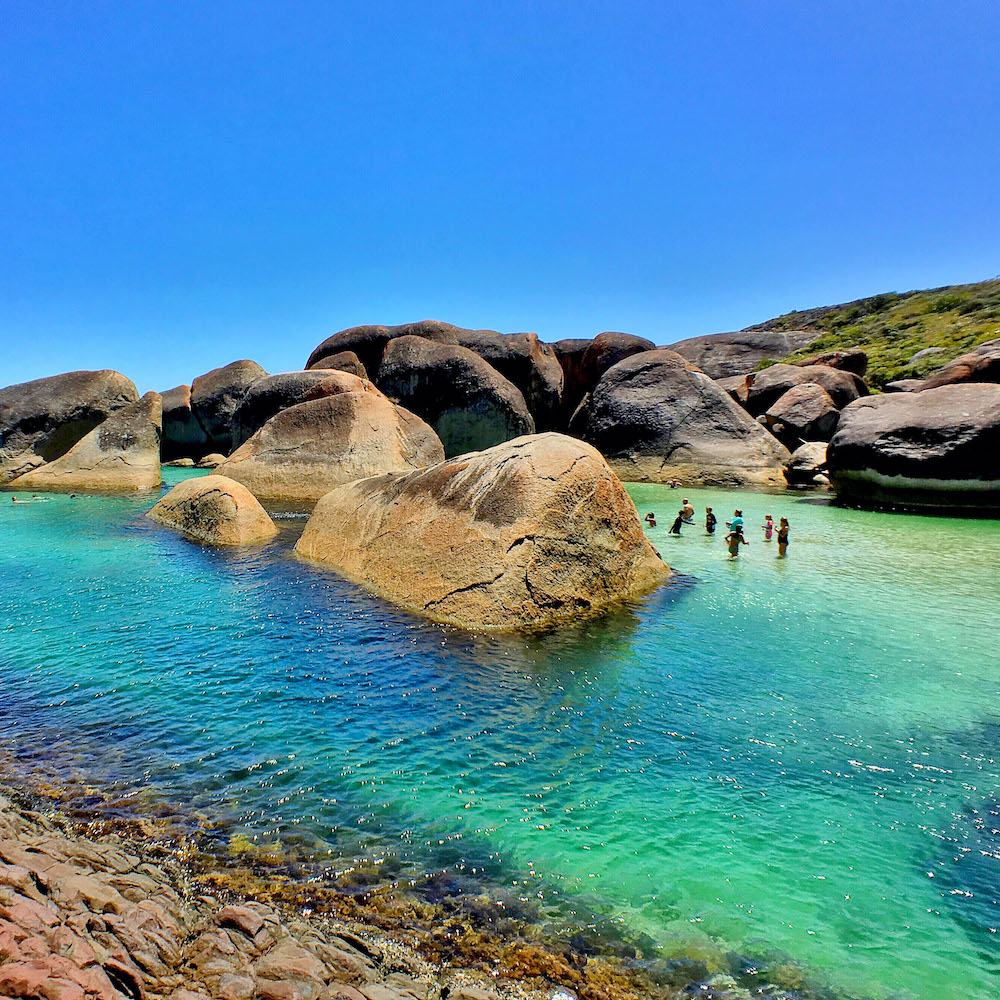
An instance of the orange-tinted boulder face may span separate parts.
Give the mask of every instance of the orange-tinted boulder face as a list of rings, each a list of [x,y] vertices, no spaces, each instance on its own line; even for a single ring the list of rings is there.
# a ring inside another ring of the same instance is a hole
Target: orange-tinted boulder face
[[[508,630],[541,628],[600,610],[616,602],[654,589],[671,574],[647,540],[632,500],[604,458],[591,446],[560,434],[548,433],[519,438],[482,452],[468,454],[418,471],[351,482],[330,492],[320,501],[295,549],[300,556],[331,567],[387,599],[421,615],[465,628]]]

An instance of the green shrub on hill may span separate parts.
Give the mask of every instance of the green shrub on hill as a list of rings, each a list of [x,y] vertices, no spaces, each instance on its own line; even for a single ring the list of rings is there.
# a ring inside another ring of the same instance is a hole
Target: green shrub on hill
[[[977,283],[901,293],[884,293],[844,304],[788,313],[749,329],[784,330],[819,330],[822,334],[806,348],[781,360],[793,362],[823,351],[860,347],[868,352],[869,366],[866,378],[872,387],[878,389],[895,379],[924,377],[944,364],[983,342],[1000,337],[1000,278]],[[914,355],[927,348],[939,349],[910,364]],[[764,368],[774,362],[763,362],[760,367]]]

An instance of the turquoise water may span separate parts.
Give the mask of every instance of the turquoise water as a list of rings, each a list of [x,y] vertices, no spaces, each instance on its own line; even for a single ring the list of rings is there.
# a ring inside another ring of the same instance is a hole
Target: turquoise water
[[[460,888],[505,887],[560,919],[600,914],[650,942],[661,956],[786,955],[840,992],[879,997],[986,998],[1000,994],[1000,662],[995,621],[1000,595],[998,522],[854,512],[783,496],[689,491],[698,512],[711,503],[721,516],[743,506],[751,542],[735,562],[697,527],[676,540],[666,533],[680,494],[662,487],[634,486],[637,505],[660,516],[650,535],[679,578],[655,596],[580,627],[534,638],[477,636],[424,623],[294,559],[289,551],[304,521],[289,515],[277,540],[251,552],[218,551],[193,544],[144,520],[151,498],[50,497],[46,502],[12,506],[0,493],[0,750],[54,762],[65,779],[136,802],[173,802],[208,824],[324,859],[334,871],[373,870],[403,883],[431,872]],[[790,517],[793,541],[783,561],[757,528],[766,512]]]

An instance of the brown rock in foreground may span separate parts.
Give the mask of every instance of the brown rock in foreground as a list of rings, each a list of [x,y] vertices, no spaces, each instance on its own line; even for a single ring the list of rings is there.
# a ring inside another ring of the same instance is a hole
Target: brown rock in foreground
[[[10,386],[0,390],[0,485],[35,468],[60,457],[115,411],[138,401],[139,395],[133,383],[122,374],[109,370],[72,372]]]
[[[224,476],[210,475],[185,480],[174,487],[149,510],[146,516],[159,523],[177,529],[191,537],[214,544],[227,545],[241,545],[264,541],[277,534],[277,529],[271,519],[251,492],[243,485]]]
[[[161,396],[150,391],[137,402],[115,411],[99,426],[91,431],[60,458],[20,476],[7,486],[11,490],[74,491],[107,492],[151,489],[160,485],[160,433],[162,414]]]
[[[564,435],[548,433],[518,439],[408,474],[384,476],[343,485],[322,497],[295,549],[303,557],[324,563],[393,602],[435,620],[472,629],[538,628],[601,608],[629,596],[646,592],[663,582],[670,573],[644,535],[635,507],[617,476],[594,448]]]
[[[374,385],[346,372],[328,370],[323,390],[333,394],[282,409],[217,468],[220,473],[246,485],[256,497],[313,502],[335,487],[349,481],[391,472],[408,471],[442,460],[444,452],[438,436],[423,420],[387,399]]]

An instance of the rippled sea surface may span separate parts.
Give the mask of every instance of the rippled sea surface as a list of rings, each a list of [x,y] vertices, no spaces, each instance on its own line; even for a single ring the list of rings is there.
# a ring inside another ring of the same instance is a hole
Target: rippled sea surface
[[[666,536],[680,491],[644,485],[630,488],[640,510],[660,515],[649,536],[679,576],[658,594],[579,627],[533,638],[479,636],[424,623],[326,574],[298,563],[290,552],[305,519],[286,515],[276,541],[250,551],[215,550],[188,542],[141,517],[155,499],[50,496],[43,502],[13,505],[0,493],[0,749],[24,761],[43,760],[62,778],[136,804],[170,802],[217,834],[324,859],[337,872],[362,867],[404,881],[430,873],[513,889],[568,919],[616,921],[663,957],[785,954],[833,988],[853,995],[961,999],[1000,996],[1000,526],[997,522],[854,512],[786,496],[689,491],[699,514],[710,503],[723,521],[738,503],[746,512],[750,543],[735,562],[697,526]],[[757,527],[766,513],[790,517],[793,538],[785,561]]]

